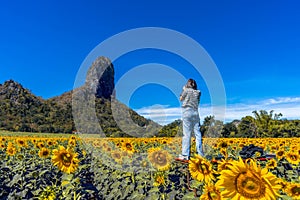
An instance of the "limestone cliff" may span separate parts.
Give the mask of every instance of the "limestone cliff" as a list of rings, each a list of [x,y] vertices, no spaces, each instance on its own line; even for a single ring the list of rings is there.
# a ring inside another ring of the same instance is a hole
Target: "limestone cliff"
[[[105,57],[102,56],[97,58],[89,69],[86,78],[85,86],[90,90],[95,92],[96,99],[97,98],[101,98],[110,99],[115,96],[114,91],[114,69],[113,65],[109,59]]]

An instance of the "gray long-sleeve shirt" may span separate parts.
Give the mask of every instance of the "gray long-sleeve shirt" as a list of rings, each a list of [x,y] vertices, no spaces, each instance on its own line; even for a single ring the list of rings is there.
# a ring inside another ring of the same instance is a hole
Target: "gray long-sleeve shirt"
[[[198,109],[199,104],[200,100],[201,93],[200,90],[195,90],[191,88],[185,88],[182,92],[180,96],[180,100],[182,101],[182,107],[190,107],[194,109]]]

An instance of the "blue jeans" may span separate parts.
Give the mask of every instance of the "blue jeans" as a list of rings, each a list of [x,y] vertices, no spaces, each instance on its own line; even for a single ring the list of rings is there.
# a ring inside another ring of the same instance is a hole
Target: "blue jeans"
[[[183,129],[182,148],[182,154],[185,158],[189,158],[190,154],[191,140],[191,134],[193,130],[195,135],[196,141],[196,150],[198,155],[204,156],[202,148],[202,136],[200,130],[200,119],[198,111],[192,108],[188,107],[184,108],[183,108],[182,112],[183,122]]]

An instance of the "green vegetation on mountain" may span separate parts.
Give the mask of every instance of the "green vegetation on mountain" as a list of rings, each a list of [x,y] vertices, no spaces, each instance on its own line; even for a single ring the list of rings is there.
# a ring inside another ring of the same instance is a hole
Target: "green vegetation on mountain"
[[[51,99],[49,100],[45,100],[34,95],[28,90],[23,88],[22,85],[12,80],[8,80],[2,85],[0,85],[0,129],[3,129],[11,131],[38,132],[72,132],[74,125],[72,121],[72,116],[71,109],[70,105],[61,106],[56,102]]]
[[[71,133],[76,130],[72,113],[72,92],[63,93],[63,95],[45,100],[32,94],[29,90],[23,88],[22,85],[12,80],[8,80],[2,85],[0,85],[0,129],[9,131],[32,132],[59,133]],[[123,136],[129,137],[130,136],[121,130],[113,117],[111,107],[111,101],[108,99],[100,97],[95,99],[95,111],[97,115],[99,123],[103,132],[108,136],[122,137]],[[144,127],[149,125],[160,127],[159,125],[139,115],[134,111],[119,103],[118,106],[120,112],[128,112],[133,122],[139,126]]]

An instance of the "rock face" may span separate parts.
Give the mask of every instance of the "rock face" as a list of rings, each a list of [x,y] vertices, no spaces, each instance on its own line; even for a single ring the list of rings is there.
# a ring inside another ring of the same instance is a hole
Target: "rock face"
[[[3,84],[4,85],[0,84],[0,100],[9,100],[10,104],[14,106],[18,105],[22,105],[30,103],[41,104],[41,99],[33,95],[30,91],[26,89],[20,84],[19,83],[12,80],[8,80]]]
[[[110,99],[115,97],[114,90],[114,69],[113,65],[109,59],[105,57],[102,56],[97,58],[89,69],[87,74],[86,79],[85,85],[89,90],[94,92],[97,98],[101,98]]]

